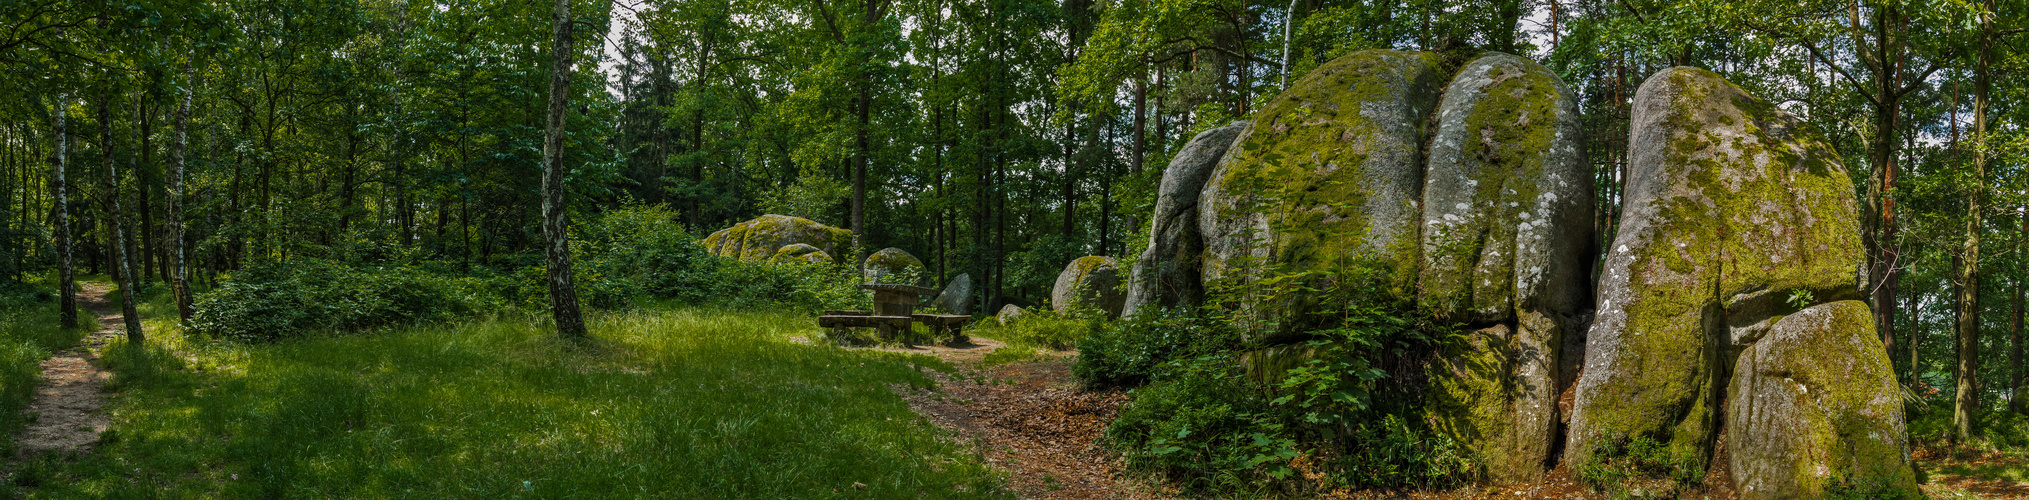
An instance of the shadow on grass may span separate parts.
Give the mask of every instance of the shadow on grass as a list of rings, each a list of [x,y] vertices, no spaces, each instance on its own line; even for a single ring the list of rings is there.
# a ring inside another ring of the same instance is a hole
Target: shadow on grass
[[[112,344],[103,358],[115,375],[114,424],[95,453],[74,462],[55,461],[27,476],[26,490],[7,492],[30,497],[166,498],[273,497],[674,498],[1003,497],[999,480],[976,456],[912,413],[888,385],[931,386],[919,369],[938,367],[934,358],[787,343],[789,333],[809,335],[808,316],[681,310],[604,315],[594,322],[592,342],[559,341],[536,322],[514,319],[252,345],[200,341],[180,349]]]

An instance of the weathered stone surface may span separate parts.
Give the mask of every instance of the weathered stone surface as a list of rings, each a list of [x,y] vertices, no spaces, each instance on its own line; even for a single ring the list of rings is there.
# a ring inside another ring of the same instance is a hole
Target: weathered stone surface
[[[1203,235],[1199,231],[1199,197],[1209,176],[1248,123],[1243,121],[1201,132],[1177,152],[1163,174],[1154,211],[1149,245],[1133,266],[1122,314],[1131,315],[1144,306],[1165,307],[1189,307],[1201,304],[1203,299],[1201,260],[1204,247]]]
[[[952,314],[970,314],[970,307],[972,300],[973,284],[968,274],[961,274],[951,280],[933,301],[932,306]]]
[[[1003,327],[1017,320],[1025,314],[1025,310],[1022,308],[1013,304],[1005,304],[997,313],[995,317],[997,323]]]
[[[1448,86],[1437,114],[1438,126],[1430,148],[1422,194],[1424,267],[1420,280],[1422,303],[1463,322],[1482,323],[1512,319],[1518,310],[1573,312],[1590,307],[1587,249],[1591,244],[1593,180],[1581,153],[1579,113],[1571,89],[1545,67],[1511,54],[1491,53],[1470,62]]]
[[[1098,256],[1087,256],[1075,260],[1066,266],[1054,283],[1051,295],[1051,305],[1054,311],[1061,313],[1071,312],[1076,306],[1095,309],[1115,317],[1119,316],[1124,303],[1125,296],[1121,289],[1117,260],[1110,257]]]
[[[1742,500],[1820,498],[1835,484],[1877,499],[1895,491],[1918,499],[1904,424],[1903,405],[1890,361],[1880,345],[1869,306],[1859,301],[1842,301],[1811,307],[1773,321],[1765,336],[1738,356],[1728,393],[1728,455],[1736,490]]]
[[[1309,73],[1260,110],[1213,172],[1200,198],[1199,226],[1206,242],[1203,275],[1208,287],[1221,280],[1240,282],[1272,274],[1358,266],[1386,267],[1398,295],[1412,298],[1418,260],[1422,166],[1419,155],[1430,110],[1435,107],[1444,76],[1434,54],[1371,50],[1345,55]],[[1241,299],[1239,316],[1244,325],[1276,324],[1266,336],[1277,337],[1310,329],[1307,319],[1323,298],[1314,294],[1290,294],[1270,304],[1258,298]]]
[[[704,239],[704,246],[716,255],[752,262],[760,262],[771,259],[782,247],[800,243],[809,245],[828,255],[838,255],[840,251],[849,248],[852,236],[851,231],[827,226],[804,218],[768,214],[711,234]]]
[[[866,283],[899,283],[927,287],[933,284],[925,266],[918,258],[901,249],[890,247],[871,254],[863,262],[861,268]],[[914,280],[900,281],[910,274],[914,276]]]
[[[1443,319],[1471,324],[1499,323],[1472,335],[1472,351],[1445,357],[1448,368],[1433,378],[1446,411],[1432,413],[1439,427],[1486,456],[1489,478],[1507,483],[1540,480],[1555,440],[1559,386],[1558,356],[1566,330],[1590,304],[1589,251],[1592,240],[1593,177],[1581,154],[1579,112],[1571,89],[1549,70],[1529,60],[1503,53],[1489,53],[1467,64],[1446,89],[1437,112],[1437,128],[1428,154],[1422,194],[1422,270],[1418,282],[1420,303]]]
[[[1599,282],[1597,316],[1587,335],[1585,367],[1579,381],[1565,460],[1579,466],[1592,463],[1600,446],[1641,436],[1658,438],[1683,455],[1708,458],[1714,438],[1723,348],[1753,343],[1773,319],[1807,305],[1857,297],[1862,253],[1858,232],[1859,216],[1851,182],[1834,150],[1807,124],[1706,71],[1680,67],[1657,73],[1641,86],[1633,102],[1631,160],[1621,227],[1609,249]]]
[[[792,262],[797,261],[828,264],[836,262],[830,255],[814,246],[802,242],[781,247],[770,259],[771,262]]]

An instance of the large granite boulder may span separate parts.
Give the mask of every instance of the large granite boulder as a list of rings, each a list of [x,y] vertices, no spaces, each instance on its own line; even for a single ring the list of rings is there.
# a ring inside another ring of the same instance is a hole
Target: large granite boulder
[[[1005,326],[1011,323],[1018,321],[1027,312],[1022,308],[1014,304],[1006,304],[1000,308],[995,316],[996,323],[1001,326]]]
[[[797,244],[806,244],[830,256],[850,248],[852,234],[849,230],[830,227],[805,218],[768,214],[713,233],[704,239],[704,246],[716,255],[738,259],[749,262],[762,262],[773,258],[783,247]]]
[[[798,243],[781,247],[769,260],[776,263],[791,262],[804,262],[828,264],[835,263],[834,259],[827,253],[810,244]]]
[[[1077,308],[1092,308],[1114,317],[1119,316],[1126,296],[1122,293],[1117,259],[1101,256],[1087,256],[1075,260],[1066,266],[1054,283],[1051,295],[1051,306],[1058,313],[1068,313]]]
[[[927,268],[918,258],[901,249],[890,247],[871,254],[863,262],[861,268],[866,283],[896,283],[927,287],[932,286],[932,280],[928,273]]]
[[[952,314],[970,314],[970,307],[972,299],[973,287],[969,274],[960,274],[949,282],[941,292],[932,301],[932,306]]]
[[[1903,405],[1892,365],[1876,337],[1871,308],[1859,301],[1841,301],[1812,307],[1776,319],[1763,337],[1739,355],[1727,393],[1728,457],[1738,496],[1744,500],[1823,497],[1829,487],[1841,487],[1873,497],[1918,497],[1904,425]]]
[[[1588,265],[1591,245],[1593,185],[1590,168],[1581,155],[1579,114],[1572,90],[1553,73],[1528,59],[1491,52],[1468,63],[1447,87],[1437,111],[1437,128],[1429,151],[1422,189],[1422,270],[1418,281],[1420,305],[1445,320],[1477,325],[1495,324],[1471,335],[1469,350],[1444,357],[1432,381],[1447,409],[1432,413],[1437,426],[1476,448],[1487,460],[1489,477],[1500,482],[1539,481],[1551,457],[1558,421],[1556,401],[1561,389],[1558,358],[1565,333],[1580,323],[1580,313],[1590,306]]]
[[[1122,314],[1132,315],[1145,306],[1172,308],[1196,306],[1203,302],[1201,267],[1204,241],[1199,229],[1199,197],[1211,173],[1248,123],[1243,121],[1199,133],[1177,152],[1163,174],[1154,211],[1149,245],[1132,267]]]
[[[1207,286],[1235,285],[1278,274],[1357,267],[1385,269],[1394,294],[1412,298],[1418,263],[1422,166],[1419,151],[1427,136],[1426,125],[1445,78],[1435,54],[1372,50],[1346,55],[1330,62],[1293,83],[1288,90],[1261,108],[1215,169],[1200,196],[1199,226],[1206,244],[1202,274]],[[1287,337],[1319,325],[1322,294],[1296,294],[1241,298],[1235,317],[1263,338]]]
[[[1863,254],[1858,231],[1859,214],[1851,181],[1833,149],[1808,124],[1706,71],[1679,66],[1654,75],[1640,87],[1633,102],[1629,173],[1621,227],[1609,248],[1599,280],[1597,316],[1587,335],[1585,365],[1578,381],[1565,461],[1580,467],[1595,463],[1601,451],[1636,437],[1656,438],[1678,456],[1709,457],[1714,443],[1728,354],[1755,343],[1777,319],[1812,305],[1858,297]],[[1875,381],[1865,380],[1852,390],[1876,391]],[[1870,331],[1838,333],[1872,337]],[[1751,394],[1732,394],[1731,398],[1758,398]],[[1855,348],[1881,350],[1878,343]]]

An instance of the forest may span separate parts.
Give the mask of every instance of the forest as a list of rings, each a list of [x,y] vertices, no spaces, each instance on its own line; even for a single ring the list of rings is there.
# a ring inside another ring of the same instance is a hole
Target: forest
[[[1581,156],[1592,177],[1588,262],[1604,262],[1616,237],[1629,180],[1635,93],[1651,75],[1679,65],[1706,69],[1810,125],[1837,153],[1858,200],[1864,294],[1897,383],[1923,494],[1948,499],[2029,494],[2029,397],[2022,398],[2029,290],[2029,52],[2029,3],[2013,0],[872,0],[6,0],[0,8],[0,85],[17,90],[0,108],[0,427],[16,457],[0,467],[6,495],[34,497],[838,497],[860,492],[886,497],[1312,496],[1396,487],[1463,494],[1486,482],[1476,456],[1413,418],[1418,396],[1387,388],[1403,351],[1447,346],[1429,323],[1359,308],[1330,331],[1370,340],[1341,359],[1245,386],[1231,367],[1252,344],[1215,315],[1109,317],[1048,309],[1066,265],[1092,255],[1132,264],[1149,246],[1165,169],[1198,134],[1253,117],[1308,74],[1346,55],[1379,48],[1432,54],[1451,70],[1492,51],[1532,60],[1569,85],[1579,113]],[[1007,393],[897,397],[980,381],[1024,388],[1018,366],[1045,366],[1075,390],[1061,401],[1107,416],[1080,440],[1120,460],[1104,482],[1006,464],[1029,454],[972,450],[921,414],[947,401],[997,401]],[[910,350],[933,339],[858,339],[876,346],[835,348],[815,326],[819,311],[870,308],[857,264],[884,247],[913,253],[931,287],[968,277],[969,335],[1001,347],[981,361]],[[771,213],[851,231],[833,266],[743,262],[714,255],[706,236]],[[111,373],[92,436],[38,455],[36,386],[68,351]],[[1641,450],[1637,439],[1615,465],[1569,471],[1573,495],[1629,496],[1612,484],[1631,476],[1695,484],[1710,461]],[[1152,439],[1172,413],[1203,425]],[[1008,305],[1033,311],[1020,323],[994,317]],[[1203,399],[1239,387],[1246,401]]]

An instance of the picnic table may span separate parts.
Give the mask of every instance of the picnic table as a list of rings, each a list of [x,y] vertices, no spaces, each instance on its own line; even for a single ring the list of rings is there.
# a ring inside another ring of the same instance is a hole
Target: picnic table
[[[820,328],[839,328],[869,327],[876,328],[882,339],[894,339],[897,331],[910,328],[912,324],[920,322],[934,329],[936,335],[950,334],[955,342],[967,341],[960,331],[971,316],[958,315],[915,314],[914,310],[921,304],[923,297],[935,295],[938,291],[930,288],[901,284],[862,284],[858,288],[873,291],[873,311],[847,310],[826,311],[818,319]]]

